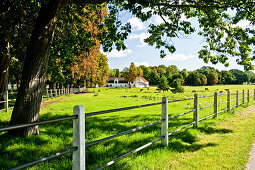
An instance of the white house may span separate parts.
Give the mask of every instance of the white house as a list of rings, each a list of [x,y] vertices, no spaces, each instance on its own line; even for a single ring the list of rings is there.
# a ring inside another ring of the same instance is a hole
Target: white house
[[[108,80],[108,82],[106,86],[109,87],[129,87],[129,83],[128,82],[125,78],[121,77],[109,77]],[[134,82],[130,83],[131,87],[149,87],[149,82],[145,79],[142,77],[137,77]]]

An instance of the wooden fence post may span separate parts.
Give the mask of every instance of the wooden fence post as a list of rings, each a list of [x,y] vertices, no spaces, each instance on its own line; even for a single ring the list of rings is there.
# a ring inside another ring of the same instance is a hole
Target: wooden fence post
[[[194,98],[195,96],[194,101],[194,112],[193,119],[195,122],[193,125],[194,128],[197,128],[198,127],[199,119],[199,109],[198,105],[199,101],[198,94],[194,94]]]
[[[6,106],[6,111],[7,113],[9,108],[8,107],[9,105],[8,100],[9,100],[8,97],[8,87],[5,95],[6,95],[5,99],[6,97],[5,108]]]
[[[227,98],[227,111],[230,111],[231,107],[231,95],[230,91],[228,91]]]
[[[51,99],[53,99],[52,89],[50,89]]]
[[[214,118],[217,118],[218,116],[218,94],[216,91],[214,94]]]
[[[255,99],[255,88],[254,90],[254,101]]]
[[[59,92],[59,96],[61,96],[61,92],[59,87],[58,92]]]
[[[164,146],[168,146],[168,99],[167,97],[163,97],[162,100],[162,120],[161,131],[161,135],[162,139],[161,140],[161,144]]]
[[[63,95],[63,86],[61,90],[61,95]]]
[[[245,102],[245,90],[243,90],[242,97],[242,104],[246,103]]]
[[[57,89],[55,89],[55,97],[57,97]]]
[[[236,96],[236,107],[239,107],[239,91],[237,89]]]
[[[47,99],[48,101],[49,99],[48,89],[46,87],[46,91]]]
[[[73,152],[72,159],[72,169],[75,170],[85,170],[85,110],[84,106],[80,105],[76,105],[73,109],[73,115],[77,115],[78,117],[78,118],[73,120],[73,147],[78,147],[78,149],[77,150]]]
[[[249,88],[247,91],[247,101],[249,104],[250,98]]]

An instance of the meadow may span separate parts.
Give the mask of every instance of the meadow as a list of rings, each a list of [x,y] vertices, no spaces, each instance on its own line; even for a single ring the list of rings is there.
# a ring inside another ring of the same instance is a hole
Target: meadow
[[[169,100],[194,97],[194,90],[201,96],[212,95],[215,91],[226,93],[225,89],[229,89],[233,92],[250,89],[251,98],[250,103],[234,109],[229,112],[222,112],[217,119],[210,118],[200,123],[197,129],[190,127],[175,134],[169,138],[169,147],[164,147],[158,142],[147,148],[120,161],[107,169],[244,169],[248,159],[248,155],[255,137],[255,131],[250,127],[254,127],[255,116],[254,111],[250,114],[249,108],[243,108],[253,104],[253,97],[255,85],[230,85],[226,86],[184,87],[186,92],[175,94],[170,92],[158,93],[155,88],[146,89],[134,88],[130,89],[126,88],[98,88],[88,89],[92,93],[73,94],[52,99],[43,102],[40,117],[40,121],[66,116],[70,116],[75,105],[84,105],[86,113],[104,110],[150,103],[160,102],[163,96],[167,96]],[[40,135],[23,138],[8,136],[4,133],[0,133],[0,168],[5,169],[35,160],[72,147],[72,121],[65,121],[52,124],[40,125]],[[125,111],[110,113],[86,118],[86,143],[106,137],[140,126],[157,121],[161,119],[161,105],[157,105]],[[148,128],[101,143],[97,145],[86,148],[86,165],[87,169],[94,169],[126,153],[160,137],[161,124],[157,124]],[[71,153],[46,162],[31,167],[31,169],[71,169]],[[188,100],[173,103],[169,103],[168,109],[169,116],[179,114],[193,109],[194,100]],[[169,132],[193,121],[193,113],[169,120]],[[11,109],[8,113],[0,112],[0,127],[7,127],[11,114]],[[199,108],[213,104],[213,97],[199,98]],[[213,113],[213,108],[207,108],[199,111],[199,117],[201,118]],[[227,95],[220,95],[219,102],[226,101]],[[219,105],[219,111],[226,108],[227,103]],[[231,101],[231,106],[235,106],[235,101]],[[235,100],[235,93],[230,97]],[[241,104],[241,92],[239,96]],[[207,87],[209,91],[205,90]]]

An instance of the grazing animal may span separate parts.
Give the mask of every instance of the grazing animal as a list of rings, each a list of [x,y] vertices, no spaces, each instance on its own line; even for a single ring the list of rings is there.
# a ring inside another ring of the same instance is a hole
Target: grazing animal
[[[155,90],[158,91],[160,93],[162,91],[160,90],[162,89],[158,88]]]
[[[221,93],[223,93],[223,91],[218,92]]]
[[[191,91],[195,93],[197,91],[195,90]]]
[[[140,89],[140,92],[144,91],[142,90],[144,89]]]
[[[207,88],[205,88],[205,91],[209,91],[209,89]]]

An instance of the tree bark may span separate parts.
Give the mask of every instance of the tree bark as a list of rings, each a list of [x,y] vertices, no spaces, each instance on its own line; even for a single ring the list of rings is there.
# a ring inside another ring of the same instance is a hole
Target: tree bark
[[[3,101],[4,99],[4,95],[7,89],[8,83],[8,75],[9,63],[10,59],[9,55],[5,55],[4,52],[1,52],[0,55],[0,101]]]
[[[22,74],[22,80],[17,97],[17,98],[10,122],[11,125],[17,124],[34,122],[39,120],[39,114],[42,96],[42,92],[45,84],[46,76],[48,61],[49,57],[50,45],[52,41],[55,29],[55,25],[58,17],[64,7],[68,2],[68,0],[49,0],[46,4],[41,7],[38,17],[35,24],[31,39],[30,38],[29,47],[28,45],[26,57]],[[23,136],[28,136],[32,134],[39,134],[39,126],[34,126],[36,127],[25,128],[11,131],[8,133]]]

